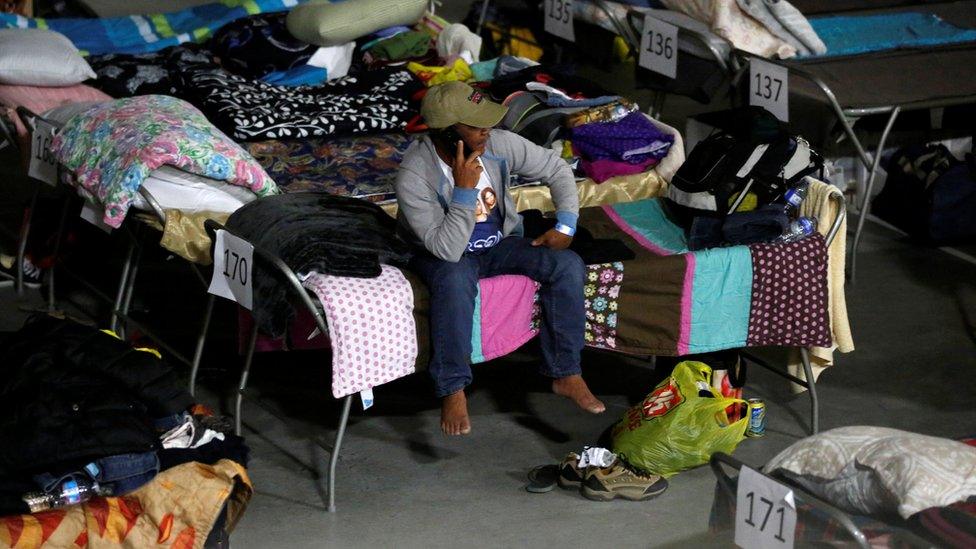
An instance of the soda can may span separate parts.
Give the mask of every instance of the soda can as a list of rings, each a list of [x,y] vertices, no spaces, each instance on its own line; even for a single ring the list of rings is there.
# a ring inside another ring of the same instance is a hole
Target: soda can
[[[756,438],[764,436],[766,428],[766,406],[763,400],[758,398],[750,398],[748,401],[748,426],[746,432],[746,436]]]

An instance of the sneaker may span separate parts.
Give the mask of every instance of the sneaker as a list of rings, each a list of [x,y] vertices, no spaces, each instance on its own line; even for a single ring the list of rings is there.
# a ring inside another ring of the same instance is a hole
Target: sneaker
[[[618,458],[607,468],[592,468],[587,471],[581,489],[582,495],[589,499],[599,501],[610,501],[618,497],[632,501],[642,501],[651,499],[663,493],[668,487],[668,481],[659,475],[649,475],[637,472]]]
[[[25,257],[22,266],[23,278],[24,286],[33,289],[40,288],[43,274],[43,271],[32,263],[29,258]],[[16,279],[16,271],[14,267],[16,260],[15,256],[0,255],[0,270],[5,276],[2,278],[10,280],[9,285]]]
[[[560,487],[567,489],[579,489],[583,481],[584,471],[578,467],[580,456],[575,453],[571,452],[559,463],[557,482]]]

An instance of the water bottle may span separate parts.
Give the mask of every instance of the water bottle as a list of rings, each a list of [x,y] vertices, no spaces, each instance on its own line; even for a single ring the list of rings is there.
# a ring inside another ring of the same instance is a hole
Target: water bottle
[[[807,195],[809,190],[809,183],[804,179],[796,186],[790,189],[784,194],[785,204],[785,211],[790,217],[794,217],[799,211],[800,205]]]
[[[22,499],[29,506],[31,513],[52,509],[60,508],[85,502],[97,494],[98,484],[91,480],[79,476],[66,478],[52,493],[38,492],[31,492],[24,495]]]
[[[784,234],[777,238],[775,242],[783,243],[794,242],[802,239],[814,233],[817,228],[817,219],[808,217],[800,217],[792,222]]]

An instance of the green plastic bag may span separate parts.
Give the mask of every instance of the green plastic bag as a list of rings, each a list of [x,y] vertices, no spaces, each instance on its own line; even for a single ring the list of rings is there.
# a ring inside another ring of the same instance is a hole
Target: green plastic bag
[[[643,401],[630,409],[612,431],[613,451],[629,464],[646,472],[669,477],[681,471],[707,463],[713,453],[720,452],[731,454],[745,435],[749,414],[734,423],[730,423],[725,409],[734,404],[746,404],[744,400],[725,397],[711,387],[711,368],[702,362],[686,361],[676,365],[670,377],[661,382]],[[709,392],[713,397],[700,396],[699,391]]]

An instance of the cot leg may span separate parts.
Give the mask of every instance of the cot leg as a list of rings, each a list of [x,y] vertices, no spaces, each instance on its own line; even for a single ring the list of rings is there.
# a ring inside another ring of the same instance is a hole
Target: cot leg
[[[801,346],[800,352],[811,403],[811,434],[817,434],[819,431],[819,402],[816,388],[816,384],[812,369],[809,352],[807,348]]]
[[[63,202],[61,214],[55,240],[52,263],[48,275],[48,291],[47,306],[48,312],[55,312],[55,271],[59,257],[60,249],[67,220],[68,211],[71,204],[71,195],[66,195]],[[23,268],[18,265],[18,272]]]
[[[865,192],[861,207],[853,244],[851,252],[850,269],[850,279],[853,285],[856,278],[856,261],[858,248],[865,222],[869,213],[871,194],[885,144],[895,121],[900,112],[900,107],[895,107],[891,112],[889,118],[881,136],[872,163],[868,176]]]
[[[130,236],[129,244],[121,274],[117,294],[112,309],[109,326],[112,331],[118,334],[119,328],[119,315],[125,295],[128,280],[134,257],[136,244],[133,237]]]
[[[189,385],[189,391],[191,396],[195,396],[195,385],[210,322],[215,299],[214,294],[208,294],[208,299],[201,328],[200,334],[198,338],[191,366]]]
[[[256,322],[255,322],[250,333],[246,352],[244,365],[238,387],[235,408],[235,434],[240,436],[242,431],[242,403],[253,358],[256,342],[258,335],[258,327]]]
[[[23,291],[23,267],[33,214],[35,210],[40,187],[35,185],[29,205],[24,212],[18,243],[15,267],[15,290],[18,295],[22,295]]]
[[[128,316],[140,262],[141,258],[142,247],[137,242],[133,260],[126,285],[125,292],[120,311],[119,317],[121,321],[120,328],[119,336],[125,339],[125,333],[127,329]]]
[[[349,395],[344,398],[343,407],[336,435],[330,460],[328,484],[329,484],[328,502],[328,512],[332,513],[336,511],[335,498],[335,479],[337,464],[341,446],[348,420],[353,398],[353,395]]]
[[[474,33],[480,36],[484,25],[486,21],[490,2],[489,0],[483,0],[482,5],[477,24],[476,29]]]

